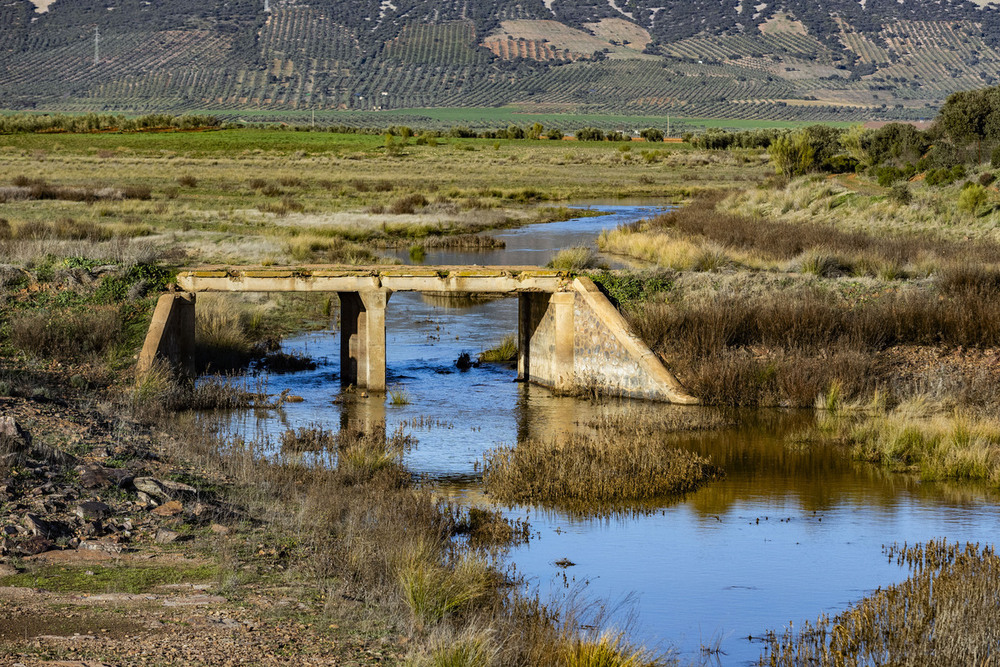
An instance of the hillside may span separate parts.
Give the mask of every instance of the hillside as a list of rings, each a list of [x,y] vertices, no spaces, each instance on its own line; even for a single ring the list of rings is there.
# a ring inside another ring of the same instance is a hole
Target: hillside
[[[425,107],[517,105],[525,110],[799,120],[855,120],[929,117],[950,92],[993,84],[1000,67],[1000,12],[995,5],[905,0],[834,0],[819,7],[795,0],[749,4],[711,0],[482,0],[478,3],[458,0],[268,0],[174,0],[169,3],[129,0],[0,0],[0,85],[4,108],[114,111],[399,109]],[[95,64],[95,27],[100,35],[98,60]]]

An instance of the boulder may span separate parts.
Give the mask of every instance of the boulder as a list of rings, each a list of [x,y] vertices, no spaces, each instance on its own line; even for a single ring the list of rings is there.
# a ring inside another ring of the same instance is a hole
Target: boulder
[[[169,544],[175,542],[180,537],[179,533],[163,528],[157,530],[154,540],[157,544]]]
[[[196,494],[198,489],[182,483],[159,479],[151,477],[138,477],[133,480],[133,485],[137,491],[143,492],[152,498],[162,502],[188,494]]]
[[[79,482],[82,487],[89,489],[102,488],[107,486],[112,482],[104,467],[96,464],[86,464],[75,467],[75,469],[79,474]]]
[[[181,502],[174,500],[167,502],[160,506],[153,509],[152,514],[163,517],[171,517],[180,514],[183,510],[183,506]]]
[[[111,508],[106,503],[95,501],[87,501],[79,504],[74,513],[81,519],[87,521],[104,519],[111,512]]]
[[[40,536],[33,536],[16,544],[14,550],[22,555],[31,556],[46,552],[56,547],[53,541]]]

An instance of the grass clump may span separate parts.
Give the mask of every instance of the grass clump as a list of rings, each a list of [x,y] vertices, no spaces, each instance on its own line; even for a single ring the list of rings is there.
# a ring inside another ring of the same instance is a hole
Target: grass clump
[[[517,360],[518,348],[516,337],[512,334],[508,334],[498,344],[480,353],[479,358],[479,362],[504,363],[511,362]]]
[[[428,554],[440,552],[439,548],[424,549],[413,546],[411,558],[400,568],[400,586],[405,600],[411,611],[415,628],[420,631],[437,623],[447,616],[460,612],[488,594],[492,588],[491,580],[494,575],[484,560],[473,556],[466,556],[451,568],[435,562]]]
[[[941,405],[923,396],[915,396],[891,409],[875,408],[846,415],[840,410],[835,411],[840,418],[832,421],[828,416],[821,425],[831,438],[847,444],[856,458],[899,471],[917,472],[925,479],[978,480],[1000,485],[1000,422],[993,417],[959,409],[943,410]]]
[[[993,663],[1000,646],[1000,559],[992,548],[973,544],[949,544],[944,541],[931,541],[926,544],[894,546],[886,550],[888,557],[909,568],[911,573],[904,582],[879,590],[833,618],[825,616],[795,632],[790,626],[782,634],[772,634],[769,647],[758,663],[762,666],[789,667],[813,665],[985,665]]]
[[[623,633],[607,631],[594,638],[583,637],[567,641],[562,651],[560,665],[567,667],[649,667],[658,664],[645,650],[633,648],[625,641]]]
[[[388,391],[389,404],[397,406],[407,405],[412,402],[409,392],[403,387],[391,387]]]
[[[601,264],[596,251],[588,247],[581,246],[560,250],[546,265],[547,268],[566,271],[582,271],[586,269],[599,268]]]
[[[575,435],[563,440],[525,440],[512,447],[502,446],[489,451],[484,456],[483,486],[489,494],[504,503],[534,502],[587,503],[617,503],[665,497],[691,491],[722,474],[708,460],[693,453],[670,446],[667,442],[652,440],[638,433],[618,433],[603,431],[592,437]]]
[[[17,312],[10,319],[10,341],[14,348],[32,356],[65,360],[76,360],[91,356],[102,356],[122,342],[123,338],[123,324],[118,308],[110,306],[92,308],[88,310],[42,310]]]

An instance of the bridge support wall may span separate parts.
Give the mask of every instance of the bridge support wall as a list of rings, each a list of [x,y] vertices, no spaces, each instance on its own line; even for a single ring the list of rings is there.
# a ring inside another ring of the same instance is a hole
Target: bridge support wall
[[[159,297],[137,364],[137,374],[143,375],[151,369],[156,359],[161,359],[167,362],[176,374],[188,379],[195,378],[195,293],[168,293]]]
[[[627,322],[602,292],[587,277],[576,278],[571,292],[519,294],[519,347],[518,378],[562,391],[595,391],[599,393],[687,404],[697,403],[650,349],[632,331]]]

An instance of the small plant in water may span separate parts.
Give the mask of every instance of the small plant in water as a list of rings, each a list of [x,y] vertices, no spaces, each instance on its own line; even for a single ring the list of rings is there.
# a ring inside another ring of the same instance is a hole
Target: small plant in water
[[[393,387],[388,390],[389,401],[391,405],[407,405],[411,403],[411,397],[404,387]]]

